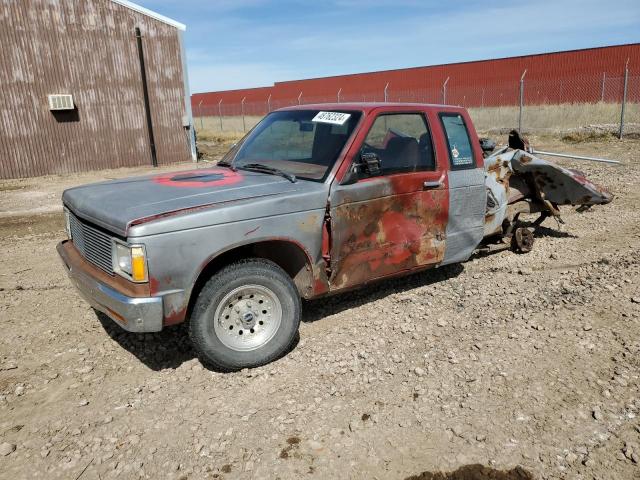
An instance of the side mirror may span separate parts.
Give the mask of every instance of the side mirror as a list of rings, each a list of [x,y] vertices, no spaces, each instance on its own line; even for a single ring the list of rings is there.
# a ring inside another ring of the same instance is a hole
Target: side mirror
[[[368,152],[366,153],[362,153],[359,158],[355,159],[350,169],[345,176],[342,182],[343,185],[355,183],[359,178],[366,177],[376,176],[380,175],[382,170],[381,165],[381,160],[376,153]]]
[[[487,154],[491,152],[495,149],[496,145],[495,141],[491,139],[482,137],[484,138],[479,138],[479,140],[481,148],[485,154]]]
[[[369,176],[378,176],[381,172],[381,160],[376,153],[369,152],[361,154],[360,159],[360,164],[361,172],[366,174]]]

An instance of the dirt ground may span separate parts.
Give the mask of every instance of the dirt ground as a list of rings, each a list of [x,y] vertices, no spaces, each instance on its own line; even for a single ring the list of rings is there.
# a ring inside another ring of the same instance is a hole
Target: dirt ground
[[[565,208],[565,226],[547,219],[531,253],[519,256],[508,251],[476,255],[466,263],[371,286],[363,290],[305,304],[299,342],[290,355],[263,368],[229,374],[208,371],[194,356],[182,325],[156,334],[135,335],[124,332],[107,320],[100,320],[69,284],[54,248],[64,235],[59,195],[68,186],[142,172],[125,170],[0,182],[0,326],[0,479],[202,478],[249,479],[400,479],[411,478],[640,479],[640,207],[640,139],[603,139],[572,144],[553,138],[533,139],[533,144],[543,149],[621,158],[623,166],[560,161],[581,169],[616,195],[614,203],[579,214]]]

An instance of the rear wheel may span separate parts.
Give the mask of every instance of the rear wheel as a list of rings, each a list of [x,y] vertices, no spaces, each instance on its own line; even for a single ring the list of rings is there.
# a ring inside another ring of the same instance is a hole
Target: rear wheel
[[[515,229],[512,238],[511,245],[513,250],[517,253],[527,253],[531,251],[533,247],[534,241],[534,236],[532,232],[527,228],[523,227],[519,227]]]
[[[195,303],[189,326],[190,337],[202,360],[221,370],[229,371],[260,366],[279,358],[291,349],[297,335],[300,319],[301,304],[298,292],[290,277],[278,266],[272,262],[260,259],[251,259],[229,265],[211,278],[203,287]]]

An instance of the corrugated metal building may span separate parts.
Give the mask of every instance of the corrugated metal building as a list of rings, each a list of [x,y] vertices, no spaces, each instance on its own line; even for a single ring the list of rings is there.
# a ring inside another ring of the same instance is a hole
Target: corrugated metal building
[[[184,25],[124,0],[0,0],[0,149],[0,178],[15,178],[129,166],[164,164],[196,159],[183,40]]]
[[[640,43],[626,45],[612,46],[505,58],[383,71],[279,82],[270,87],[265,87],[193,94],[192,101],[195,115],[217,115],[220,100],[223,115],[240,115],[240,102],[245,99],[245,114],[264,114],[269,107],[275,108],[298,103],[310,103],[332,101],[382,101],[386,85],[390,101],[416,101],[434,103],[442,103],[443,84],[448,79],[446,103],[467,106],[487,106],[516,105],[519,101],[519,79],[526,69],[525,101],[526,105],[608,101],[619,102],[625,65],[629,59],[630,75],[637,75],[640,68]],[[631,87],[629,101],[640,101],[640,89]],[[601,86],[606,81],[606,90]]]

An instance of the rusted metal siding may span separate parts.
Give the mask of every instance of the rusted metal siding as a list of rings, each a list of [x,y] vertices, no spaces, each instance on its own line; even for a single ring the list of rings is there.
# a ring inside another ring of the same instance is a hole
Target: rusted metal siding
[[[34,0],[0,0],[0,119],[0,178],[16,178],[128,166],[151,165],[151,156],[145,117],[142,81],[134,27],[141,28],[150,98],[150,104],[159,165],[191,159],[187,132],[182,125],[185,112],[185,90],[178,28],[108,0],[60,1]],[[52,113],[48,108],[47,94],[71,93],[78,109],[70,113]]]
[[[640,44],[633,44],[478,61],[299,80],[278,82],[271,87],[194,94],[191,101],[195,108],[202,100],[199,110],[194,110],[194,115],[218,115],[217,104],[222,98],[223,115],[240,115],[240,102],[245,96],[245,114],[265,114],[267,109],[267,98],[271,95],[271,109],[297,104],[301,93],[301,103],[336,102],[339,90],[341,102],[384,101],[384,86],[388,84],[389,101],[442,103],[442,86],[447,77],[447,103],[452,105],[479,106],[517,105],[519,101],[519,79],[526,68],[525,104],[596,102],[601,99],[603,73],[608,81],[605,101],[620,101],[625,63],[629,59],[630,75],[636,75],[640,68]],[[628,100],[634,102],[640,101],[640,89],[630,90]]]

